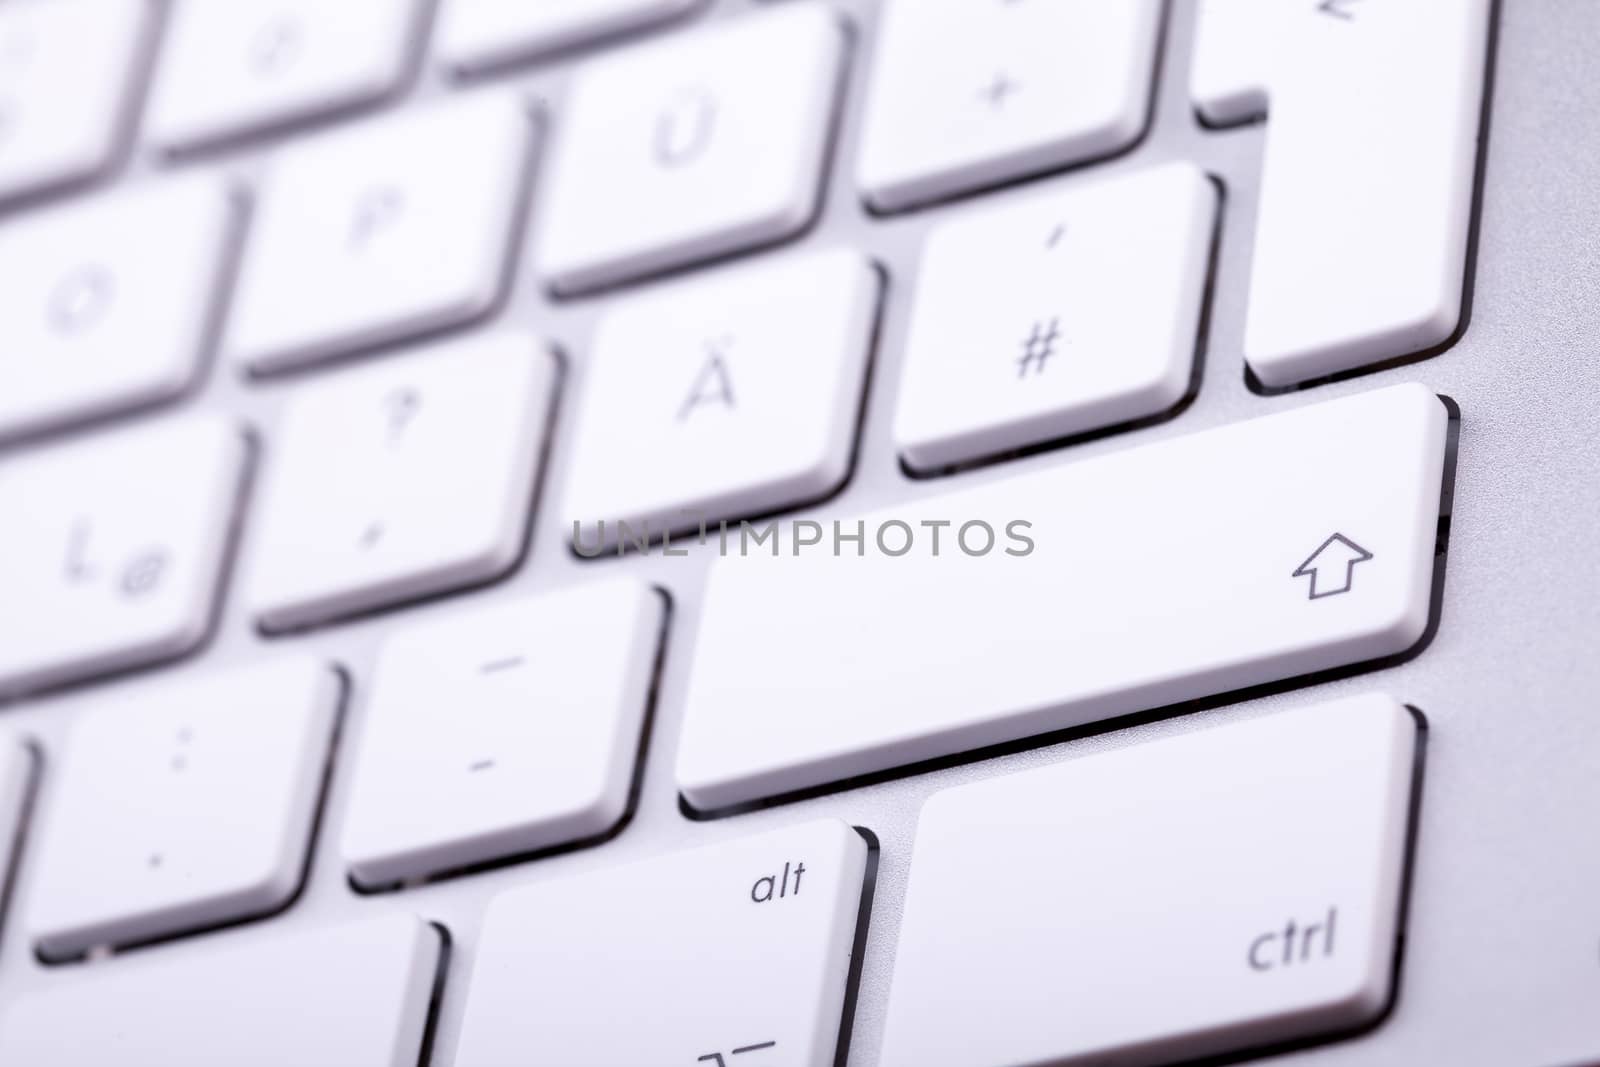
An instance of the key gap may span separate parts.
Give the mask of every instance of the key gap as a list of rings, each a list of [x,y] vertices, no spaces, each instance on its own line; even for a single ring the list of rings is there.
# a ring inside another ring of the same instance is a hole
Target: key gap
[[[0,854],[0,869],[6,870],[6,878],[0,884],[0,935],[4,934],[11,904],[15,896],[21,867],[29,840],[43,778],[45,755],[43,750],[32,738],[22,742],[27,761],[21,801],[16,814],[17,822],[8,850]]]
[[[437,933],[440,939],[439,953],[432,984],[417,1061],[417,1067],[427,1067],[431,1063],[450,964],[454,953],[453,939],[448,928],[438,921],[428,923]]]
[[[837,1045],[834,1060],[834,1067],[848,1067],[849,1056],[870,925],[870,921],[881,854],[881,847],[878,837],[864,826],[855,826],[854,830],[866,841],[868,848],[843,1000]]]

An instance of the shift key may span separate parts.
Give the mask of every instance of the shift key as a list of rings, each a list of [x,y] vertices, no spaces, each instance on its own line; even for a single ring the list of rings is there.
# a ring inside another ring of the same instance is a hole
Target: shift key
[[[700,810],[726,808],[995,744],[1406,653],[1421,643],[1429,625],[1451,415],[1441,399],[1420,385],[1404,383],[908,502],[892,511],[820,524],[820,543],[735,544],[711,567],[689,681],[676,775],[685,801]]]

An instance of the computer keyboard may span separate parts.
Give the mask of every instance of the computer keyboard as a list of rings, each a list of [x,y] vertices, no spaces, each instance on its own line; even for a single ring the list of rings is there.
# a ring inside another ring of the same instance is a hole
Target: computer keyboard
[[[1570,1067],[1600,1062],[1600,850],[1594,850],[1600,578],[1595,281],[1594,10],[1544,0],[0,0],[0,896],[0,1067],[510,1067],[1006,1067],[1220,1063]]]

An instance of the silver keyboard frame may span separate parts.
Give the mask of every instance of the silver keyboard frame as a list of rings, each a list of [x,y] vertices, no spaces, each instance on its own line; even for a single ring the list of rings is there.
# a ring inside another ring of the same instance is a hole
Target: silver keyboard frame
[[[209,646],[184,662],[27,701],[5,711],[4,724],[36,738],[44,756],[32,831],[45,826],[53,800],[52,758],[79,707],[116,697],[118,685],[163,681],[283,652],[308,651],[344,666],[353,681],[306,886],[283,914],[89,963],[46,967],[35,960],[20,913],[34,850],[28,841],[0,944],[0,990],[9,995],[259,938],[398,908],[442,922],[454,940],[431,1063],[451,1064],[485,902],[504,888],[830,815],[870,829],[882,846],[847,1063],[876,1067],[917,812],[924,797],[947,786],[1377,688],[1423,709],[1431,728],[1398,1001],[1390,1018],[1364,1036],[1303,1049],[1269,1061],[1331,1067],[1557,1067],[1600,1061],[1600,556],[1593,544],[1600,516],[1600,198],[1600,87],[1591,58],[1600,47],[1600,6],[1569,0],[1504,0],[1498,18],[1471,323],[1454,347],[1420,362],[1273,397],[1247,388],[1239,351],[1264,126],[1210,132],[1196,122],[1186,88],[1195,4],[1170,0],[1150,131],[1134,150],[1117,158],[931,209],[878,219],[865,211],[852,179],[875,10],[873,0],[828,0],[856,27],[847,91],[820,219],[801,239],[742,259],[841,242],[869,251],[889,278],[854,474],[838,498],[797,514],[836,517],[1411,379],[1453,398],[1462,410],[1453,515],[1439,632],[1423,654],[1394,666],[1010,751],[722,818],[691,820],[681,810],[672,774],[706,554],[583,561],[571,554],[559,511],[591,328],[613,295],[553,301],[533,277],[526,235],[504,304],[488,322],[529,324],[564,352],[566,370],[527,559],[499,584],[294,636],[262,638],[231,588]],[[899,467],[889,433],[919,241],[930,226],[969,209],[1138,169],[1165,159],[1194,159],[1226,186],[1200,391],[1177,418],[945,478],[910,480]],[[393,628],[626,570],[669,591],[673,612],[632,820],[608,842],[386,894],[360,895],[349,886],[337,848],[377,645]],[[202,407],[234,413],[271,442],[285,394],[335,372],[330,366],[256,383],[214,363],[197,394],[147,417]],[[543,126],[562,122],[565,81],[574,64],[627,45],[608,45],[458,87],[426,58],[406,91],[381,113],[441,94],[513,86],[545,104]],[[226,171],[248,187],[282,134],[169,166],[139,147],[118,178],[78,197],[171,170]],[[713,0],[708,12],[661,32],[673,33],[772,4],[758,0]],[[535,156],[529,232],[537,225],[543,159]],[[248,505],[235,563],[251,553],[254,511]]]

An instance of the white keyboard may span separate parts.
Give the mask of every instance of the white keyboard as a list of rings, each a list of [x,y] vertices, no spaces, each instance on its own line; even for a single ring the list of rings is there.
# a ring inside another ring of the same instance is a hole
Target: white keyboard
[[[1452,632],[1444,562],[1478,418],[1443,367],[1469,332],[1496,4],[1480,0],[5,0],[0,7],[0,1065],[385,1067],[1135,1067],[1285,1054],[1306,1065],[1600,1063],[1600,1027],[1578,988],[1546,996],[1541,1023],[1492,1023],[1485,976],[1407,926],[1429,914],[1412,883],[1440,876],[1422,813],[1429,754],[1472,742],[1417,673]]]

